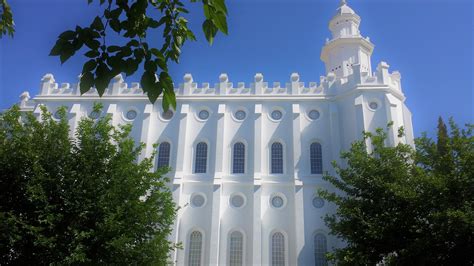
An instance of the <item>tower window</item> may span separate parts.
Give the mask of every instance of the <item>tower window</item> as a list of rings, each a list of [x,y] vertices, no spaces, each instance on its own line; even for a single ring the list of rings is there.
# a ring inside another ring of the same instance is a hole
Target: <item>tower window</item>
[[[276,142],[272,144],[271,149],[271,173],[274,174],[282,174],[283,172],[283,147],[281,143],[277,142]]]
[[[245,171],[245,146],[242,142],[238,142],[234,144],[233,149],[233,173],[244,173]]]
[[[160,144],[159,143],[158,152],[158,157],[157,164],[157,168],[160,168],[165,166],[169,166],[170,156],[170,143],[168,142],[164,142]]]
[[[202,233],[198,231],[193,231],[190,236],[189,245],[189,250],[188,265],[193,266],[199,266],[201,265],[202,245]]]
[[[271,265],[274,266],[285,266],[285,237],[281,232],[277,232],[272,235],[271,256]]]
[[[311,174],[322,174],[322,151],[321,144],[317,142],[315,142],[310,145],[310,158]]]
[[[321,233],[315,234],[314,241],[315,263],[316,266],[327,266],[328,264],[326,259],[327,247],[327,241],[325,235]]]
[[[207,167],[207,145],[205,142],[201,142],[196,145],[195,170],[195,173],[206,173]]]
[[[232,266],[242,266],[243,264],[243,237],[242,233],[238,231],[233,231],[230,236],[229,251],[229,265]]]

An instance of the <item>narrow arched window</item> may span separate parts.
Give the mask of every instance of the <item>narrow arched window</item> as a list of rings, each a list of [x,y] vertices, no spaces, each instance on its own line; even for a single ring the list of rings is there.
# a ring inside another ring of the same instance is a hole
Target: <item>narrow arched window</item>
[[[282,174],[283,172],[283,147],[281,143],[277,142],[276,142],[272,144],[271,149],[271,173],[274,174]]]
[[[327,252],[327,241],[325,235],[321,233],[319,233],[314,236],[314,242],[315,262],[315,266],[327,266],[326,254]]]
[[[243,237],[242,233],[238,231],[233,231],[230,236],[229,251],[229,265],[232,266],[242,266],[243,264]]]
[[[322,151],[321,144],[317,142],[315,142],[310,145],[310,158],[311,170],[311,174],[322,174]]]
[[[190,236],[189,242],[188,265],[193,266],[199,266],[201,265],[202,245],[202,233],[198,231],[193,231]]]
[[[271,265],[274,266],[285,266],[285,237],[281,232],[277,232],[272,235],[271,256]]]
[[[206,173],[207,167],[207,145],[205,142],[201,142],[196,145],[195,170],[195,173]]]
[[[157,168],[160,168],[165,166],[169,166],[170,158],[170,143],[168,142],[164,142],[159,144],[158,151]]]
[[[238,142],[234,144],[233,149],[233,173],[244,173],[245,167],[245,146],[242,142]]]

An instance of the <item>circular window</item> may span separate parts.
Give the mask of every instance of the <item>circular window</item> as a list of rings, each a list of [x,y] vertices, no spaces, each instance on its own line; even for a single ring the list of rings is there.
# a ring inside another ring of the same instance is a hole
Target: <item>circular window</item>
[[[234,115],[235,118],[240,121],[244,120],[246,117],[246,112],[242,110],[238,110],[240,111],[237,111]]]
[[[91,119],[95,119],[99,118],[100,114],[100,112],[98,111],[92,111],[89,115],[89,116]]]
[[[202,207],[205,203],[206,200],[205,199],[203,195],[199,194],[192,196],[191,201],[192,206],[195,207]]]
[[[127,110],[126,117],[129,120],[134,120],[137,116],[137,111],[133,110],[129,110],[128,112]]]
[[[279,120],[281,119],[283,115],[281,111],[277,110],[274,110],[271,114],[271,118],[275,120]]]
[[[201,120],[205,120],[209,118],[209,111],[205,110],[201,110],[198,115],[198,116]]]
[[[374,101],[375,102],[370,102],[369,105],[370,108],[374,110],[376,110],[378,107],[378,103]]]
[[[61,119],[59,110],[55,112],[53,116],[54,118],[59,120],[60,119]]]
[[[308,117],[312,120],[317,120],[320,116],[320,115],[319,111],[315,110],[311,110],[308,114]]]
[[[174,115],[173,111],[169,110],[166,111],[161,113],[161,117],[166,120],[170,120],[173,116]]]
[[[245,203],[245,198],[241,195],[235,195],[231,197],[230,202],[232,207],[238,208],[242,207]]]
[[[315,197],[315,199],[314,197],[312,203],[315,208],[322,208],[324,206],[325,202],[322,198],[319,197]]]
[[[281,208],[284,204],[284,199],[280,196],[274,196],[271,200],[271,205],[275,208]]]

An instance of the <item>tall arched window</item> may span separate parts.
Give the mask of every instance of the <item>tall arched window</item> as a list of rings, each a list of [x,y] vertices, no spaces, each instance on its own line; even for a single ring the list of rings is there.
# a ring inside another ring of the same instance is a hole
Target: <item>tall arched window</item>
[[[281,232],[277,232],[272,235],[271,256],[271,265],[274,266],[285,266],[285,237]]]
[[[233,149],[233,173],[244,173],[245,167],[245,146],[242,142],[238,142],[234,144]]]
[[[197,144],[196,148],[195,167],[195,173],[206,173],[207,163],[207,145],[205,142],[201,142]]]
[[[158,151],[157,168],[160,168],[165,166],[169,166],[170,158],[170,143],[168,142],[163,142],[159,144]]]
[[[315,142],[310,145],[310,158],[311,170],[311,174],[322,174],[322,151],[321,144],[317,142]]]
[[[327,266],[326,254],[327,252],[327,241],[325,235],[321,233],[319,233],[314,236],[314,243],[315,261],[315,265],[318,266]]]
[[[283,172],[283,147],[281,143],[277,142],[276,142],[272,144],[271,149],[271,173],[274,174],[282,174]]]
[[[193,231],[190,236],[189,242],[188,265],[193,266],[199,266],[201,265],[202,245],[202,233],[198,231]]]
[[[242,266],[243,264],[243,237],[242,233],[238,231],[233,231],[230,236],[229,251],[229,265],[232,266]]]

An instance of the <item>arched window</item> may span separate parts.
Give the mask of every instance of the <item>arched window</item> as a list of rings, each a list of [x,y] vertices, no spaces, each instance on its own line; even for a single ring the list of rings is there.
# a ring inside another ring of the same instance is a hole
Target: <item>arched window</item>
[[[193,266],[200,266],[201,264],[202,244],[202,233],[198,231],[193,231],[190,236],[189,243],[189,250],[188,265]]]
[[[311,174],[322,174],[322,151],[321,144],[317,142],[315,142],[310,145],[310,158],[311,170]]]
[[[207,163],[207,145],[205,142],[201,142],[197,144],[196,149],[195,168],[195,173],[206,173]]]
[[[158,151],[157,168],[160,168],[165,166],[169,166],[170,158],[170,143],[166,142],[164,142],[159,144]]]
[[[272,235],[271,256],[271,265],[274,266],[285,266],[285,237],[281,232],[277,232]]]
[[[233,173],[244,173],[245,167],[245,146],[242,142],[238,142],[234,144],[233,149]]]
[[[281,143],[277,142],[276,142],[272,144],[271,149],[271,173],[274,174],[282,174],[283,172],[283,147]]]
[[[325,235],[321,233],[319,233],[314,236],[314,243],[315,261],[315,265],[318,266],[327,266],[326,254],[327,252],[327,241]]]
[[[229,265],[232,266],[242,266],[243,264],[243,237],[242,233],[238,231],[233,231],[230,236],[229,251]]]

